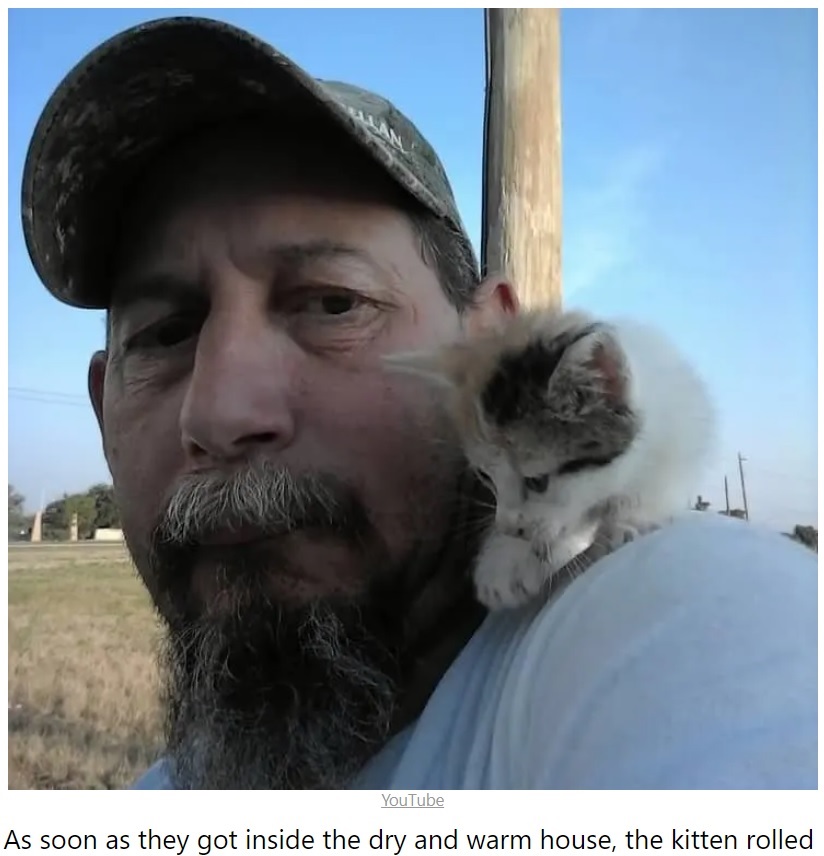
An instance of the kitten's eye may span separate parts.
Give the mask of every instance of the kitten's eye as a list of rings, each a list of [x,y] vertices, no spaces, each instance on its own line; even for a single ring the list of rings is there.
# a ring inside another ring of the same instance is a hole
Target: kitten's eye
[[[611,459],[594,458],[581,458],[570,461],[561,466],[558,471],[558,475],[574,474],[587,469],[594,469],[605,465],[609,463]]]
[[[547,490],[549,483],[549,474],[543,474],[539,476],[529,477],[525,477],[523,481],[524,487],[528,490],[535,493],[543,493]]]

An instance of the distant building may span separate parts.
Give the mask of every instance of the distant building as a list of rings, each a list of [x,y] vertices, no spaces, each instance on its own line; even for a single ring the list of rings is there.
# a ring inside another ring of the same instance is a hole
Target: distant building
[[[124,540],[122,529],[106,528],[97,528],[94,533],[93,540],[97,541],[112,542],[118,542]]]
[[[39,509],[35,515],[31,532],[31,541],[35,543],[41,542],[42,538],[42,509]]]

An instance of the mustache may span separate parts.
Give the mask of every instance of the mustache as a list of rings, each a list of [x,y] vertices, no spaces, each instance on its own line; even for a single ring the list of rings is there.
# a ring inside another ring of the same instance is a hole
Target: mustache
[[[260,532],[263,537],[273,537],[304,529],[317,529],[356,539],[368,531],[370,524],[367,512],[356,491],[349,483],[331,473],[312,471],[297,474],[269,460],[260,459],[230,473],[215,471],[186,475],[179,480],[166,502],[153,531],[152,542],[157,549],[194,546],[218,533],[230,533],[250,528]]]

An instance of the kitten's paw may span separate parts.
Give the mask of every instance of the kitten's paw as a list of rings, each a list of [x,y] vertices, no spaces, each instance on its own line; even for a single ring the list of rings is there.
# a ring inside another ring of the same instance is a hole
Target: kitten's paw
[[[637,539],[641,535],[641,530],[632,524],[618,524],[613,528],[610,539],[611,547],[615,549]]]
[[[476,594],[479,601],[491,610],[520,606],[540,594],[550,575],[550,569],[538,558],[529,541],[493,533],[485,543],[478,558],[474,575]]]
[[[660,527],[656,524],[622,521],[610,524],[598,537],[603,547],[602,553],[605,555],[655,530]]]

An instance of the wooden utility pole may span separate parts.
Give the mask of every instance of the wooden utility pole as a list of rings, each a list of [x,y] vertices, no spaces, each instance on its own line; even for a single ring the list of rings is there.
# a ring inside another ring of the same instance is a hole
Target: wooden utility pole
[[[514,284],[523,305],[561,308],[561,240],[562,230],[560,62],[560,26],[558,9],[485,9],[487,82],[484,128],[484,176],[481,255],[484,274],[502,273]]]
[[[729,496],[728,479],[726,475],[724,477],[724,484],[725,496],[726,508],[725,513],[728,517],[730,514],[730,507]]]
[[[740,452],[738,454],[738,461],[742,494],[745,519],[749,521],[748,503],[746,491],[745,480],[743,466],[743,461],[748,460],[742,456]]]

